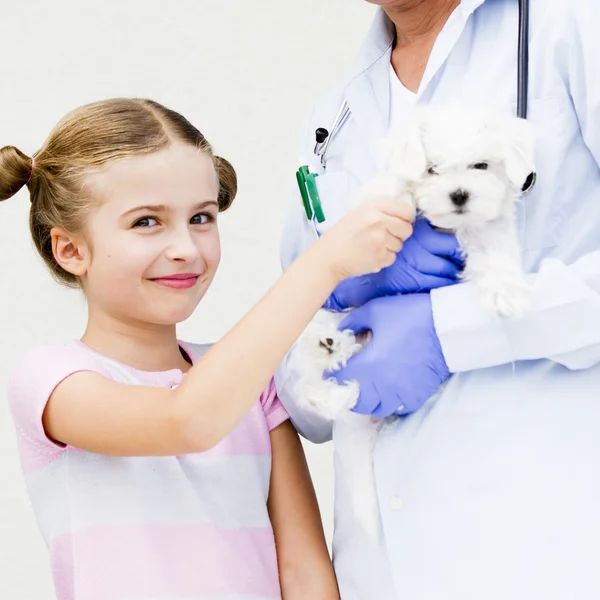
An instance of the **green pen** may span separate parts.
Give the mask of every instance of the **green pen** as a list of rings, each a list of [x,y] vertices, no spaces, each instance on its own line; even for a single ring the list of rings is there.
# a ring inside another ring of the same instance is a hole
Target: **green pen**
[[[308,220],[312,221],[315,217],[318,223],[323,223],[326,219],[322,207],[317,187],[315,180],[318,174],[310,172],[309,166],[305,165],[300,167],[296,173],[296,177],[299,187],[302,200]]]

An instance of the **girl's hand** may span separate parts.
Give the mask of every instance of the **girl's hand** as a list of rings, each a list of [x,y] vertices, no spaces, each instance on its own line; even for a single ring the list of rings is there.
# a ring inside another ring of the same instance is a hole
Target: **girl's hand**
[[[420,218],[414,222],[413,233],[398,254],[394,264],[374,274],[369,274],[344,280],[336,288],[324,306],[330,310],[341,311],[351,307],[358,307],[375,298],[392,295],[422,292],[453,284],[459,281],[464,261],[461,248],[454,234],[435,230],[426,219]]]
[[[378,271],[393,264],[406,239],[412,234],[413,209],[405,203],[390,201],[371,201],[360,205],[326,232],[315,244],[323,258],[323,263],[332,269],[335,277],[340,280]]]

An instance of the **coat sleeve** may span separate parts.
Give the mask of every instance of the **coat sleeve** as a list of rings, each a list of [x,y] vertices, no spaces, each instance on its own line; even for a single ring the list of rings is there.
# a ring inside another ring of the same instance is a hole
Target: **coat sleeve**
[[[517,320],[500,318],[485,311],[480,303],[477,291],[471,283],[465,283],[431,291],[435,326],[450,372],[469,371],[524,360],[550,359],[572,369],[584,369],[600,362],[600,251],[585,256],[569,267],[554,258],[543,262],[539,272],[532,276],[533,294],[532,308],[525,316]]]
[[[287,360],[283,360],[275,375],[275,382],[279,398],[288,412],[295,427],[302,436],[315,443],[322,443],[332,439],[332,422],[309,410],[299,400],[295,392],[295,376],[287,366]],[[311,224],[306,217],[298,188],[294,187],[293,191],[290,195],[285,213],[285,218],[280,253],[283,270],[287,269],[294,260],[315,241],[316,237]],[[311,145],[314,145],[314,130],[311,126],[314,119],[314,110],[302,129],[299,157],[301,164],[306,164],[310,158],[307,153],[312,152]]]
[[[533,306],[529,313],[519,320],[506,320],[484,314],[473,285],[465,283],[433,291],[431,295],[436,328],[448,366],[452,372],[468,371],[523,360],[550,359],[570,369],[584,369],[600,363],[600,252],[592,252],[568,266],[555,259],[548,259],[541,264],[539,272],[532,275],[533,293]],[[584,141],[599,166],[600,164],[600,87],[598,83],[598,32],[600,28],[600,14],[596,0],[579,0],[578,2],[562,3],[567,30],[565,39],[569,39],[565,61],[565,77]],[[588,235],[600,236],[600,225],[592,228],[587,227]]]

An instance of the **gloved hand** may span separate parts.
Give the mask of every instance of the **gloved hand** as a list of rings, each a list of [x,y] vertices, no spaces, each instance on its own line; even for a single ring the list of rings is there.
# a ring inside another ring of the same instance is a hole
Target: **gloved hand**
[[[456,282],[463,263],[461,251],[455,236],[451,233],[436,231],[427,220],[420,218],[415,222],[413,233],[405,242],[394,264],[377,273],[346,279],[339,284],[324,305],[329,310],[339,311],[352,307],[359,307],[374,298],[402,293],[411,293],[427,291]]]
[[[359,381],[360,395],[354,412],[384,418],[394,414],[408,414],[417,410],[428,400],[450,376],[434,326],[430,294],[421,293],[377,298],[349,313],[339,326],[340,330],[350,329],[356,334],[370,329],[372,336],[367,345],[340,370],[326,374],[341,383],[351,380]]]

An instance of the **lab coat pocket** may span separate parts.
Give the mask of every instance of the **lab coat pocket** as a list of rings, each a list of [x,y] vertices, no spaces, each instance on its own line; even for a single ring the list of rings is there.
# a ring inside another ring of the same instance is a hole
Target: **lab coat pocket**
[[[565,203],[569,201],[569,194],[559,176],[565,172],[561,169],[569,142],[565,132],[572,130],[571,125],[564,122],[570,118],[568,108],[560,106],[559,100],[555,98],[530,99],[528,119],[533,126],[535,138],[535,155],[534,164],[537,176],[536,184],[530,193],[524,195],[519,199],[518,210],[520,236],[522,249],[529,251],[540,251],[547,250],[557,245],[559,238],[560,224],[565,208]]]
[[[356,192],[355,186],[351,185],[352,178],[346,170],[341,170],[335,172],[320,174],[315,180],[323,212],[325,217],[325,221],[321,223],[316,223],[318,232],[322,234],[347,214],[351,207],[351,200],[350,196]]]

